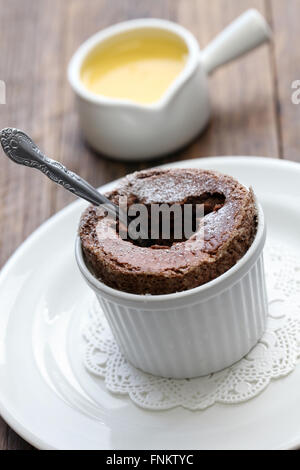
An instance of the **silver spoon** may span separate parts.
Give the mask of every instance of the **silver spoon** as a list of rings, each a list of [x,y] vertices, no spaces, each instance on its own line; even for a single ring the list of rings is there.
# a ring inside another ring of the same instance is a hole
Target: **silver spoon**
[[[28,135],[18,129],[12,128],[5,128],[0,133],[1,144],[6,155],[15,163],[37,169],[43,173],[50,179],[75,195],[86,200],[91,203],[97,206],[104,205],[107,212],[118,220],[127,227],[131,220],[127,215],[127,213],[121,209],[98,191],[86,181],[74,173],[58,162],[45,156]],[[146,234],[139,233],[142,239],[149,238]]]

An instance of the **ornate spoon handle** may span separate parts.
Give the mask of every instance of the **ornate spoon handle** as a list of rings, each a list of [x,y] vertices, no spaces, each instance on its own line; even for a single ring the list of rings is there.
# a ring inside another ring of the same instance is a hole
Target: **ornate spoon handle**
[[[105,205],[105,209],[112,215],[116,217],[127,226],[128,220],[126,213],[121,210],[118,206],[114,204],[86,181],[68,169],[60,163],[45,156],[28,135],[18,129],[10,128],[5,128],[0,133],[0,140],[4,151],[9,158],[16,163],[33,168],[38,169],[54,182],[60,185],[67,190],[95,205]]]

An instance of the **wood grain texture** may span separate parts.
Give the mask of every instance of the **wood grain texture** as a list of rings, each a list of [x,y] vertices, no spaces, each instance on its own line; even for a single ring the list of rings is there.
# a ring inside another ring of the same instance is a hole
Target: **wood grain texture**
[[[274,93],[270,63],[270,52],[268,46],[264,46],[248,55],[248,57],[220,69],[211,79],[211,91],[213,107],[213,118],[209,127],[204,135],[183,151],[183,158],[190,158],[219,155],[261,155],[273,157],[278,157],[278,148],[275,122]],[[192,31],[198,39],[202,49],[220,31],[246,9],[254,7],[266,15],[264,2],[260,0],[256,1],[241,0],[237,2],[229,0],[204,1],[192,2],[191,8],[187,8],[187,1],[181,0],[178,4],[176,15],[177,20]]]
[[[300,50],[297,46],[298,19],[300,12],[300,0],[294,0],[69,0],[0,0],[0,42],[1,46],[0,79],[5,80],[7,87],[7,105],[0,105],[0,127],[13,126],[26,130],[46,153],[61,161],[95,185],[100,185],[138,169],[176,160],[218,155],[262,155],[275,158],[284,156],[299,161],[300,137],[297,127],[300,107],[291,104],[291,82],[300,78]],[[265,15],[274,29],[275,35],[272,47],[264,46],[247,57],[220,70],[211,78],[211,91],[213,106],[213,119],[203,135],[182,150],[159,161],[143,163],[121,163],[109,160],[88,148],[82,140],[72,94],[66,79],[67,64],[75,50],[85,39],[102,28],[123,20],[141,17],[159,17],[179,22],[195,34],[202,48],[226,25],[249,7],[256,8]],[[38,173],[15,165],[1,155],[0,160],[0,267],[4,263],[20,243],[49,216],[73,200],[72,195],[53,185]],[[30,449],[31,447],[20,438],[0,418],[0,449]]]
[[[273,73],[274,81],[277,91],[277,99],[276,104],[278,124],[278,136],[280,152],[283,158],[300,162],[300,134],[299,130],[300,114],[300,105],[293,104],[291,97],[294,91],[291,86],[293,82],[300,79],[300,61],[299,32],[300,0],[290,0],[286,1],[278,0],[268,0],[268,6],[270,14],[270,21],[274,32],[273,53]]]

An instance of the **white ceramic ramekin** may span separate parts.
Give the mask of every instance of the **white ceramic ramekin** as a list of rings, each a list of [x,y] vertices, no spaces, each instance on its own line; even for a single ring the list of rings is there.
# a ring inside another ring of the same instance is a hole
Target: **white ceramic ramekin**
[[[256,237],[250,249],[236,265],[220,277],[202,286],[184,292],[157,296],[144,296],[131,294],[112,289],[95,278],[86,266],[82,253],[80,238],[76,243],[76,257],[79,268],[86,281],[96,294],[118,344],[125,357],[136,367],[154,375],[176,378],[188,378],[204,376],[221,370],[235,363],[247,354],[262,336],[265,330],[267,318],[267,298],[264,273],[263,252],[266,236],[266,229],[262,208],[258,205],[258,229]]]

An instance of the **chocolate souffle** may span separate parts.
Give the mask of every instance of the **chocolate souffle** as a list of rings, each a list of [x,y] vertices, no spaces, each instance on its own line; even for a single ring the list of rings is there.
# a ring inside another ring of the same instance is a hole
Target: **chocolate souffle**
[[[130,293],[160,295],[183,291],[200,286],[218,277],[234,266],[247,251],[253,242],[257,228],[257,212],[253,193],[233,178],[216,172],[197,169],[155,169],[135,173],[123,179],[116,190],[105,195],[117,205],[121,196],[127,196],[128,205],[139,203],[148,207],[152,204],[204,204],[204,217],[200,223],[204,236],[201,244],[195,235],[187,240],[158,240],[151,242],[146,246],[141,246],[130,240],[123,240],[107,217],[103,217],[103,209],[90,205],[82,216],[79,229],[79,233],[86,262],[93,273],[99,280],[113,288]]]

